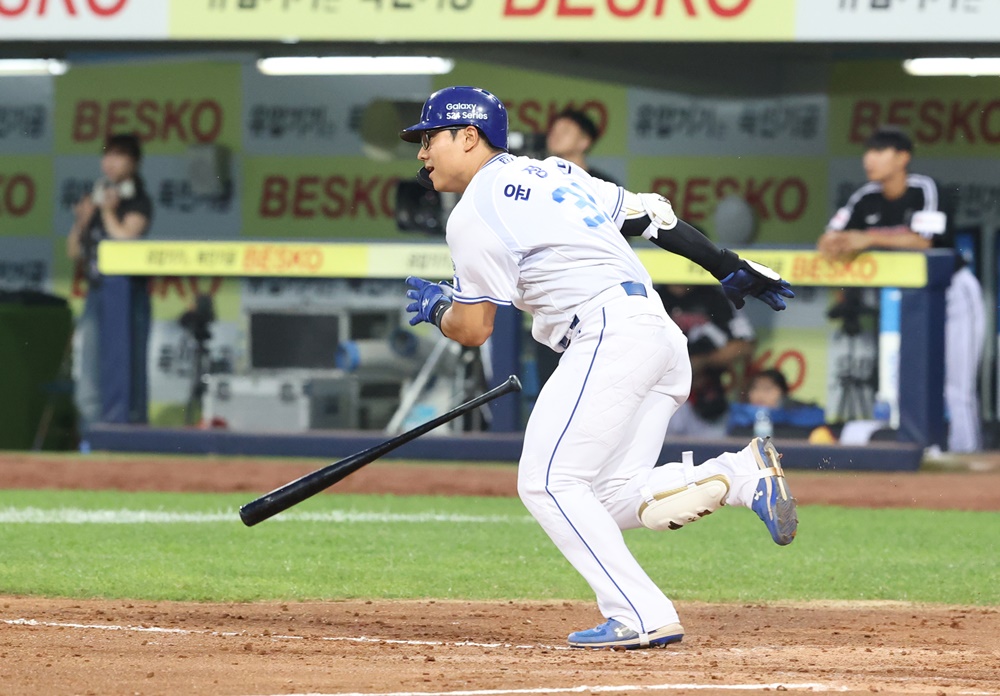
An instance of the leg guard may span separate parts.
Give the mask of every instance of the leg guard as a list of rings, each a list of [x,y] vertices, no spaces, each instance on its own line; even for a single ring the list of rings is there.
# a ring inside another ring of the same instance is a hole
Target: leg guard
[[[645,500],[640,505],[638,512],[639,519],[644,526],[653,530],[678,529],[707,515],[722,506],[729,491],[729,481],[726,476],[719,474],[698,480],[694,479],[693,457],[691,452],[683,452],[682,457],[682,464],[686,486],[670,490],[654,492],[646,486],[639,490]]]

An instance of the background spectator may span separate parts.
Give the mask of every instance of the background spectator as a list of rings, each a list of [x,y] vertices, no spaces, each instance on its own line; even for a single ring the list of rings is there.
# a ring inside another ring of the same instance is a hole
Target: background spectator
[[[104,277],[97,268],[97,246],[104,239],[125,240],[138,239],[146,234],[152,217],[152,203],[138,171],[142,156],[139,138],[129,133],[109,136],[104,146],[100,163],[102,177],[95,183],[92,193],[82,197],[74,208],[74,221],[67,239],[67,252],[87,282],[88,290],[83,313],[77,321],[76,334],[78,353],[75,363],[75,399],[80,418],[81,431],[100,421],[141,422],[147,421],[146,353],[150,322],[150,304],[145,277]],[[102,393],[102,384],[107,385],[106,377],[115,378],[115,370],[102,369],[102,355],[106,358],[111,346],[101,346],[102,325],[108,326],[118,319],[126,329],[122,338],[128,341],[126,360],[116,368],[129,371],[121,394]],[[128,316],[109,316],[124,311]]]
[[[749,322],[735,310],[718,286],[698,286],[664,285],[657,288],[668,314],[687,336],[692,368],[692,385],[690,397],[669,422],[667,435],[724,436],[726,432],[729,402],[722,376],[741,359],[752,354],[755,342],[755,334]]]

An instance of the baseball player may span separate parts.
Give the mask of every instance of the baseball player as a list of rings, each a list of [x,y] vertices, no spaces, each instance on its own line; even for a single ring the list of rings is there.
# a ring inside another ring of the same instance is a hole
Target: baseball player
[[[867,249],[903,249],[954,248],[954,235],[952,215],[934,180],[928,176],[907,173],[914,146],[911,140],[901,129],[883,127],[876,130],[866,142],[863,164],[869,182],[857,190],[835,214],[818,242],[818,250],[829,259],[849,260]],[[980,413],[977,396],[977,377],[985,339],[985,313],[981,286],[960,255],[956,255],[956,267],[946,294],[945,351],[945,401],[949,417],[948,450],[955,452],[971,452],[981,449]]]
[[[518,492],[528,510],[594,591],[605,623],[569,635],[569,645],[582,648],[645,648],[681,641],[684,632],[674,606],[631,555],[620,532],[628,528],[676,529],[727,504],[749,506],[764,522],[776,544],[790,544],[797,530],[796,504],[788,489],[776,449],[769,440],[755,439],[740,452],[725,454],[696,466],[687,459],[654,469],[669,419],[690,392],[691,370],[683,334],[666,314],[646,272],[623,235],[643,235],[664,248],[693,259],[715,275],[738,307],[751,295],[780,311],[793,293],[776,272],[715,247],[704,236],[675,217],[668,201],[654,194],[636,194],[594,178],[564,159],[515,157],[507,152],[507,114],[502,102],[486,90],[470,87],[448,87],[432,94],[424,104],[420,121],[401,132],[402,139],[419,144],[422,177],[438,190],[463,194],[448,220],[446,238],[455,268],[453,285],[408,277],[410,323],[431,322],[447,337],[467,346],[480,346],[491,336],[497,306],[513,305],[532,314],[532,336],[563,355],[558,367],[541,391],[528,421],[519,465]]]

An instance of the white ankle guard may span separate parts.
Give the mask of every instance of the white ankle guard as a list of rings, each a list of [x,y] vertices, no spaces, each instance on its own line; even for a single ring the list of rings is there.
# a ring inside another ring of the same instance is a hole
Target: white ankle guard
[[[729,490],[729,481],[724,475],[719,474],[695,481],[692,452],[683,452],[682,463],[686,486],[665,491],[652,492],[647,485],[641,488],[640,492],[644,499],[639,508],[638,514],[640,522],[646,527],[655,530],[678,529],[713,512],[723,505]]]

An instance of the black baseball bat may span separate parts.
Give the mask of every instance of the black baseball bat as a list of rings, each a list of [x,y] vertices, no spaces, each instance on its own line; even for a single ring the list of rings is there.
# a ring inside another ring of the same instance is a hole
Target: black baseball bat
[[[303,476],[260,497],[242,506],[239,512],[241,519],[246,526],[252,526],[277,514],[328,488],[349,475],[391,451],[441,425],[475,409],[484,404],[510,392],[521,391],[521,382],[512,374],[505,382],[489,391],[478,396],[431,420],[391,439]]]

